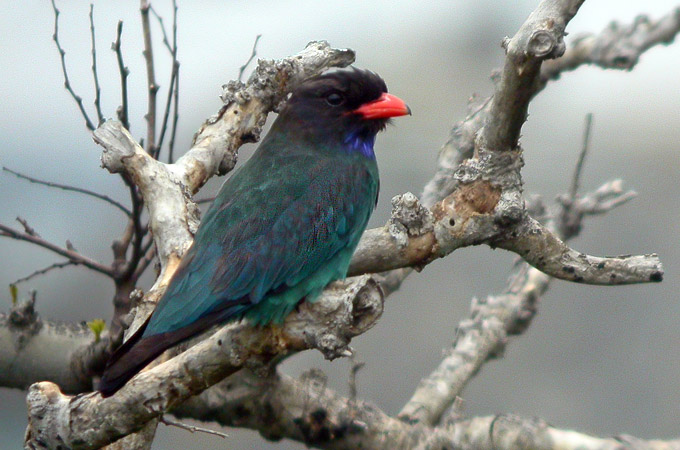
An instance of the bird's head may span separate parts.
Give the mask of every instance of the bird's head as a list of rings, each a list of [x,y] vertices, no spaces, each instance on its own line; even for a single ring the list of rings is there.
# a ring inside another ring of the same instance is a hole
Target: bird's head
[[[349,151],[358,151],[368,156],[373,156],[373,144],[377,133],[385,128],[390,118],[412,113],[407,105],[399,98],[387,93],[387,87],[382,78],[373,72],[353,68],[328,73],[308,79],[297,87],[280,113],[279,119],[289,126],[294,123],[297,127],[302,138],[331,140],[338,143]]]

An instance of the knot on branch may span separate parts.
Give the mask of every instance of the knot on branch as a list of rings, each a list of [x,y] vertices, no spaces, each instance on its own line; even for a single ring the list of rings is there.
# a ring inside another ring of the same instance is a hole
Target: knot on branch
[[[494,418],[490,428],[490,435],[489,437],[495,448],[538,448],[542,446],[541,442],[546,430],[549,426],[546,422],[538,418],[532,418],[528,419],[510,414],[500,414]]]
[[[397,241],[399,248],[404,248],[408,245],[409,237],[417,237],[432,231],[434,228],[434,217],[430,210],[422,205],[414,194],[408,192],[404,194],[396,196],[392,198],[392,210],[391,217],[388,223],[388,228],[391,236]]]
[[[222,86],[223,91],[220,95],[220,99],[227,105],[228,105],[234,102],[241,105],[250,100],[251,96],[247,93],[245,84],[239,80],[232,80]],[[210,123],[214,123],[219,119],[219,115],[216,115],[207,120]]]
[[[23,299],[12,306],[9,316],[9,322],[11,326],[22,330],[29,335],[35,334],[40,328],[41,322],[37,313],[34,308],[36,299],[36,291],[32,290],[28,298]]]
[[[319,301],[312,303],[305,302],[299,306],[299,313],[290,315],[285,324],[286,334],[295,340],[300,340],[302,348],[316,348],[323,353],[326,358],[330,360],[343,356],[351,355],[349,343],[353,337],[365,332],[375,324],[382,314],[384,297],[379,285],[371,276],[366,275],[345,281],[332,283],[324,291],[323,296]]]
[[[109,172],[114,173],[124,172],[125,168],[124,160],[135,155],[137,147],[141,148],[134,139],[119,121],[115,120],[108,120],[93,131],[93,141],[104,148],[101,157],[101,167],[106,168]]]
[[[537,58],[543,58],[548,56],[555,49],[558,44],[555,39],[552,33],[544,30],[536,30],[531,36],[527,45],[527,52]],[[565,47],[562,41],[562,49],[560,54],[553,57],[561,56],[564,52]]]

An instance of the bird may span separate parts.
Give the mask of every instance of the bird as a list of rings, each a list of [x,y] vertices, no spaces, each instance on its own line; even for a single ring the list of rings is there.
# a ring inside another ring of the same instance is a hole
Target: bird
[[[104,397],[111,396],[149,363],[167,349],[218,324],[246,318],[255,326],[282,322],[301,300],[313,302],[328,283],[346,277],[351,258],[378,200],[379,176],[374,146],[377,133],[384,129],[392,117],[411,115],[411,110],[403,100],[387,92],[387,86],[380,76],[366,69],[350,68],[323,73],[303,81],[295,88],[253,155],[225,181],[214,201],[206,212],[194,238],[151,316],[135,333],[114,352],[105,367],[98,389]]]

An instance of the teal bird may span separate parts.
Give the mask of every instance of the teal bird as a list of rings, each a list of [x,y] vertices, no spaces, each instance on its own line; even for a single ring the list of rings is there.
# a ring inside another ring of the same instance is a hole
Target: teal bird
[[[373,72],[350,68],[306,80],[295,90],[252,157],[225,182],[197,231],[193,244],[182,260],[166,291],[147,323],[115,352],[108,363],[99,386],[102,395],[110,396],[166,349],[217,324],[246,317],[255,325],[282,322],[301,300],[313,301],[328,283],[346,276],[351,257],[365,228],[377,200],[379,179],[374,149],[375,134],[384,129],[390,117],[411,114],[403,100],[387,93],[386,83]]]

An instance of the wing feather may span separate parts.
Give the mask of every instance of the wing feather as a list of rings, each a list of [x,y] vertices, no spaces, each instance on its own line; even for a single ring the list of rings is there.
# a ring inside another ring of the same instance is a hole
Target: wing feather
[[[245,166],[227,181],[196,235],[194,244],[187,253],[153,315],[144,335],[148,336],[176,330],[214,311],[232,308],[241,315],[246,310],[243,305],[255,305],[271,294],[297,286],[295,293],[302,297],[335,279],[339,270],[344,277],[349,260],[372,211],[377,193],[377,174],[364,164],[358,164],[340,159],[321,158],[313,162],[305,174],[288,173],[300,162],[293,158],[284,162],[278,161],[268,183],[252,184],[247,172],[263,168]],[[323,269],[329,262],[343,266],[336,271]],[[335,257],[344,250],[350,250],[341,258]],[[315,277],[320,278],[311,284],[305,281]]]

